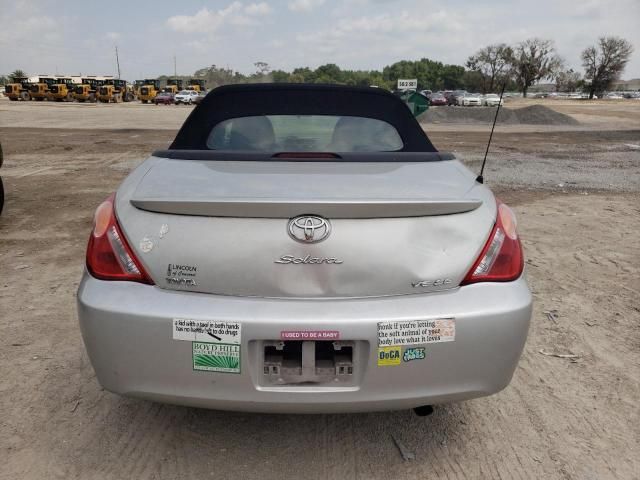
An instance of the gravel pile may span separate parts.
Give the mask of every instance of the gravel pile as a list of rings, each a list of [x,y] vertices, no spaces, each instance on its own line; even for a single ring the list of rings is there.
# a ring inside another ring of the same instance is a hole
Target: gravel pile
[[[567,115],[555,111],[543,105],[533,105],[525,107],[513,109],[502,107],[496,123],[506,125],[524,124],[547,125],[579,125],[578,121]],[[445,123],[468,124],[490,124],[494,120],[496,107],[433,107],[418,117],[419,123]]]

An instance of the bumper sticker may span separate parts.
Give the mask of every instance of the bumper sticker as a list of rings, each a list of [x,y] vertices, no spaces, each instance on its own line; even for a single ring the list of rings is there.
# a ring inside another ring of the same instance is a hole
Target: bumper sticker
[[[240,360],[240,345],[221,344],[217,344],[201,342],[192,342],[192,348],[193,370],[226,373],[241,373]]]
[[[425,348],[407,347],[409,348],[405,348],[403,355],[403,362],[409,362],[415,360],[421,360],[425,359]]]
[[[199,320],[180,318],[173,318],[173,340],[180,340],[198,342],[204,342],[239,345],[241,342],[241,324],[237,322],[230,322],[207,320]]]
[[[400,365],[402,358],[401,347],[383,347],[378,349],[377,366],[395,366]]]
[[[441,319],[406,321],[383,322],[377,323],[378,347],[392,346],[415,345],[455,341],[455,318],[439,318]]]
[[[280,336],[281,340],[338,340],[340,337],[340,332],[331,330],[316,330],[312,331],[307,330],[303,331],[281,331]]]
[[[183,286],[197,286],[197,266],[194,265],[178,264],[168,263],[165,280],[169,283],[167,284]]]

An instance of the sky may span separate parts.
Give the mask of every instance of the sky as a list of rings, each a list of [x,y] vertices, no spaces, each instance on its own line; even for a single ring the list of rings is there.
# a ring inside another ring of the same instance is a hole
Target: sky
[[[245,73],[253,73],[255,61],[267,62],[271,68],[288,70],[302,66],[316,67],[326,63],[335,63],[346,69],[378,69],[402,59],[428,58],[461,65],[479,48],[494,43],[514,44],[527,38],[536,37],[554,40],[558,52],[570,67],[582,72],[580,52],[605,34],[624,37],[636,47],[624,75],[625,79],[640,78],[640,0],[489,0],[485,1],[441,0],[162,0],[146,1],[42,0],[0,0],[0,75],[20,68],[29,74],[108,75],[117,73],[114,50],[117,44],[122,77],[131,80],[173,73],[175,54],[178,75],[190,75],[197,69],[215,64]]]

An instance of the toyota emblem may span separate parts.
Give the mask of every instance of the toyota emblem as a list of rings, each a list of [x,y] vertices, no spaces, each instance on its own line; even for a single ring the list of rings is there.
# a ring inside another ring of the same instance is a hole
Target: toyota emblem
[[[331,227],[330,222],[326,219],[318,216],[308,215],[293,217],[289,222],[288,227],[288,234],[295,240],[304,243],[317,243],[327,238],[331,231]]]

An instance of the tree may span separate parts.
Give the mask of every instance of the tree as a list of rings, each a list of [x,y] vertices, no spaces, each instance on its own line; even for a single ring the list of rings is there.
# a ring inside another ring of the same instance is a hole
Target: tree
[[[206,80],[207,88],[214,88],[221,85],[237,83],[245,83],[246,79],[243,75],[230,69],[219,67],[212,65],[209,67],[198,70],[194,73],[194,77],[199,78],[203,78]]]
[[[333,64],[326,64],[318,67],[315,71],[315,76],[314,83],[343,83],[343,75],[341,69],[337,65]]]
[[[466,66],[473,71],[479,72],[482,76],[483,83],[482,87],[483,93],[493,92],[499,80],[510,68],[513,55],[513,49],[503,43],[488,46],[481,49],[467,59]]]
[[[441,80],[442,82],[441,89],[452,90],[460,89],[463,85],[463,80],[465,73],[464,67],[456,65],[445,65],[442,70],[441,75]]]
[[[405,60],[397,62],[391,65],[384,67],[382,74],[386,84],[391,88],[396,88],[398,79],[410,79],[415,78],[418,82],[418,90],[426,89],[430,89],[434,91],[445,88],[459,88],[463,83],[464,67],[452,65],[445,65],[440,62],[431,60],[427,58],[423,58],[417,61],[409,61]]]
[[[579,72],[576,72],[572,69],[561,69],[556,73],[555,78],[556,92],[572,92],[576,90],[581,81],[581,76]]]
[[[475,70],[466,70],[463,76],[463,84],[465,89],[471,92],[479,92],[485,89],[485,79],[483,75],[479,71]]]
[[[17,77],[27,77],[27,73],[20,69],[16,69],[11,73],[9,75],[10,78],[14,79]]]
[[[610,36],[600,38],[597,45],[586,48],[581,55],[583,66],[585,69],[585,79],[590,81],[589,90],[589,98],[592,99],[595,94],[600,95],[611,86],[612,83],[619,78],[630,58],[633,51],[633,47],[631,43],[624,39],[619,37]]]
[[[261,75],[267,75],[271,70],[269,64],[265,62],[259,61],[260,62],[255,62],[254,65],[256,68],[256,73],[260,74]]]
[[[525,98],[530,85],[545,78],[552,78],[560,67],[562,63],[561,59],[556,55],[553,41],[536,38],[532,38],[519,43],[516,47],[511,62],[513,75],[520,90]]]

